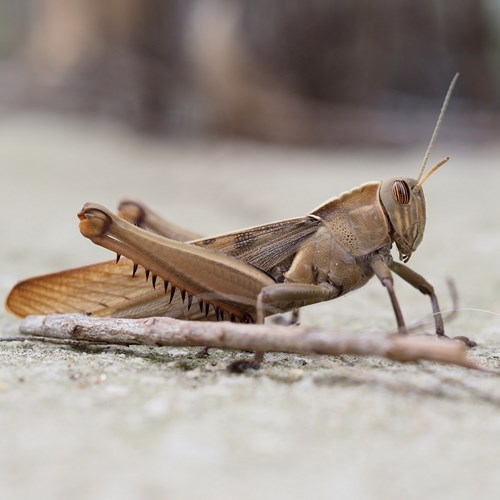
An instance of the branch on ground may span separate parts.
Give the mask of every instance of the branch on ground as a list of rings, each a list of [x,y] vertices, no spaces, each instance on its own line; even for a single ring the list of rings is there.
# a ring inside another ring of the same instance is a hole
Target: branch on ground
[[[169,318],[124,319],[112,318],[95,318],[74,314],[30,316],[21,321],[20,332],[32,338],[51,339],[58,343],[65,340],[70,344],[78,341],[102,344],[200,347],[204,346],[224,349],[330,355],[350,354],[364,356],[377,356],[400,362],[430,361],[490,372],[495,371],[479,365],[468,358],[466,348],[461,342],[441,339],[388,334],[328,331],[315,328],[299,326],[255,325],[224,322],[203,322],[176,320]]]

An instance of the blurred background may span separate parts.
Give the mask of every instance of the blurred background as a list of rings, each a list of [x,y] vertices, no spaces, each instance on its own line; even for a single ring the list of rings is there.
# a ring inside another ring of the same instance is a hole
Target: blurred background
[[[229,136],[272,142],[314,145],[405,146],[427,140],[430,133],[427,113],[437,114],[448,85],[456,71],[462,73],[453,100],[444,137],[483,141],[495,138],[499,128],[500,92],[500,1],[496,0],[398,0],[286,0],[71,0],[20,0],[0,2],[0,104],[3,109],[38,108],[121,121],[129,128],[148,134],[180,137]]]

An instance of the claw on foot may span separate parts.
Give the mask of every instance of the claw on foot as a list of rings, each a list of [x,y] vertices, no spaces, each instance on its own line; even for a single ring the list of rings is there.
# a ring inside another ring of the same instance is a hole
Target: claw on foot
[[[450,337],[446,335],[440,335],[440,337],[451,340],[456,340],[464,343],[467,347],[472,348],[476,347],[477,343],[474,341],[465,336],[460,336]]]
[[[209,356],[209,347],[204,347],[195,354],[196,358],[205,358]]]
[[[241,374],[248,370],[252,369],[254,370],[259,369],[261,363],[253,359],[242,359],[234,362],[228,365],[227,369],[230,373]]]
[[[467,337],[463,336],[456,336],[452,338],[454,339],[452,340],[457,340],[463,342],[467,347],[472,348],[477,346],[477,343]]]

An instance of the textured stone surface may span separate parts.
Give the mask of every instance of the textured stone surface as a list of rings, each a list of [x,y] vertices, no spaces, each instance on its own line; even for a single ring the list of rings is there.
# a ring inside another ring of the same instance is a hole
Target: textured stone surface
[[[263,370],[243,376],[228,375],[224,367],[238,355],[215,351],[210,358],[199,360],[191,349],[117,348],[80,351],[41,343],[0,344],[0,492],[2,499],[135,498],[366,498],[371,499],[496,497],[499,487],[500,379],[449,367],[402,365],[380,360],[272,355]],[[423,151],[305,151],[226,143],[153,142],[110,127],[40,116],[3,116],[0,122],[0,294],[3,299],[17,279],[110,258],[105,250],[95,248],[78,233],[76,213],[85,201],[96,201],[112,208],[123,195],[148,200],[151,206],[178,222],[207,235],[306,213],[325,200],[366,181],[399,175],[416,175]],[[424,241],[409,263],[435,285],[445,310],[450,304],[445,282],[450,275],[457,281],[463,312],[447,329],[451,335],[469,335],[481,344],[471,354],[489,366],[500,367],[500,274],[497,260],[500,250],[498,146],[470,149],[462,144],[437,145],[434,159],[450,154],[452,161],[427,183],[428,225]],[[395,325],[386,292],[374,280],[361,290],[339,300],[304,310],[303,323],[354,330],[391,330]],[[428,331],[433,331],[428,299],[398,281],[397,289],[408,323],[422,320]],[[0,335],[15,335],[18,322],[6,313],[0,313]]]

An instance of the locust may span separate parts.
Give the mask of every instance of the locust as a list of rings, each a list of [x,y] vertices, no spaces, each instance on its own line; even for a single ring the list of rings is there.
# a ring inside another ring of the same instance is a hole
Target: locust
[[[449,88],[417,178],[399,177],[364,184],[329,200],[306,215],[209,237],[202,237],[164,219],[142,203],[130,201],[121,202],[117,215],[97,203],[87,203],[78,214],[81,234],[93,242],[116,253],[116,260],[63,271],[22,281],[14,287],[7,299],[7,309],[18,315],[77,312],[89,315],[132,318],[166,316],[179,319],[263,323],[266,317],[299,309],[304,306],[338,298],[365,285],[375,275],[387,291],[393,308],[399,333],[406,334],[407,330],[394,287],[393,272],[430,298],[437,336],[445,337],[443,319],[433,285],[406,265],[422,241],[426,222],[426,206],[422,184],[449,159],[444,159],[426,172],[428,158],[458,75],[454,76]],[[258,366],[264,355],[257,352],[250,366]],[[394,261],[390,250],[396,245],[400,262]]]

